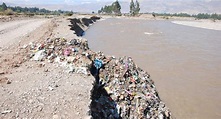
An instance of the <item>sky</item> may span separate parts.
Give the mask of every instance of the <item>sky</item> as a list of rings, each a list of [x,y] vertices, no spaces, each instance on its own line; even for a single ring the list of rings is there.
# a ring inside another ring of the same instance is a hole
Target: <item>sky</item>
[[[182,12],[187,13],[221,13],[221,0],[137,0],[140,2],[141,12],[150,12],[148,13],[154,12],[163,13],[167,12],[174,13]],[[0,0],[0,5],[2,1],[3,2],[4,2],[8,5],[12,6],[33,7],[45,8],[51,10],[59,10],[57,9],[66,10],[70,10],[78,12],[88,12],[97,11],[102,7],[105,5],[109,5],[116,0]],[[129,4],[131,0],[118,0],[120,3],[122,8],[121,12],[128,12],[129,10]]]
[[[0,0],[2,1],[10,3],[19,4],[19,3],[34,4],[82,4],[94,2],[99,2],[112,1],[110,0]]]
[[[112,2],[116,0],[0,0],[0,1],[8,3],[21,4],[19,3],[32,4],[74,4],[72,5],[77,4],[89,4],[95,2]],[[169,0],[172,1],[218,1],[216,0]],[[149,1],[147,0],[137,0],[141,2],[144,1]],[[118,0],[121,1],[131,1],[129,0]],[[167,0],[163,0],[165,1]]]

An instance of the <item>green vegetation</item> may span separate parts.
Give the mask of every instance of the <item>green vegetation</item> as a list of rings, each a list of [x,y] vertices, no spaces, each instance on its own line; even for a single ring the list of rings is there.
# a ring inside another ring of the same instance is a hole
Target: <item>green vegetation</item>
[[[99,14],[109,14],[122,15],[121,12],[121,6],[119,2],[117,1],[119,0],[117,0],[110,5],[106,6],[106,5],[99,10],[98,11]],[[135,1],[135,4],[133,0],[131,0],[130,7],[130,14],[131,16],[135,16],[139,14],[140,10],[140,2],[139,4],[138,0]]]
[[[162,17],[170,19],[167,17],[174,17],[172,16],[179,17],[195,17],[197,19],[210,19],[217,20],[221,20],[221,14],[215,14],[217,13],[212,14],[204,13],[200,13],[196,15],[192,15],[185,13],[177,13],[173,14],[165,13],[162,14],[158,13],[152,13],[155,15],[160,16],[164,16]]]
[[[1,6],[1,10],[3,11],[7,10],[7,7],[5,3],[3,1],[3,4]]]
[[[140,11],[140,5],[138,1],[136,0],[135,4],[133,0],[131,0],[130,5],[130,15],[133,16],[138,15]]]
[[[152,13],[158,16],[166,16],[164,17],[168,16],[173,17],[173,16],[180,17],[192,17],[192,16],[186,13],[177,13],[173,14],[167,13]]]
[[[59,15],[63,14],[69,16],[73,15],[73,12],[71,11],[65,11],[59,10],[51,11],[44,8],[40,9],[36,7],[29,7],[31,8],[24,7],[24,8],[19,6],[11,7],[10,6],[8,7],[4,2],[1,6],[0,4],[0,13],[4,15],[12,15],[17,14],[15,15],[24,14],[31,16],[38,15]]]
[[[209,14],[205,13],[207,14],[201,13],[200,13],[196,15],[191,15],[194,17],[198,19],[208,19],[221,20],[221,14],[215,14],[217,13],[213,14]]]
[[[98,10],[98,13],[101,14],[101,13],[104,14],[110,14],[121,15],[121,6],[119,2],[117,1],[119,0],[116,0],[116,1],[111,4],[113,5],[106,6],[105,4],[105,6],[100,9],[102,10]]]

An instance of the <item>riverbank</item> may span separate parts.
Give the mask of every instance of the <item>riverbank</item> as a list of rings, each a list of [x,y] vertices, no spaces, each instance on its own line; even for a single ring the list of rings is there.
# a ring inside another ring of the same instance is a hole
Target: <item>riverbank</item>
[[[192,17],[168,17],[158,16],[154,17],[150,14],[143,14],[137,17],[121,16],[113,16],[101,15],[102,18],[107,19],[111,18],[126,19],[143,20],[162,20],[171,21],[171,22],[176,24],[188,26],[201,28],[215,30],[221,30],[221,21],[219,20],[203,19],[197,20],[196,18]]]
[[[193,20],[189,21],[173,21],[171,22],[176,24],[189,26],[201,28],[215,30],[221,30],[221,21],[219,20],[215,21],[209,20]]]
[[[171,118],[171,113],[159,97],[152,79],[150,79],[148,74],[137,66],[130,57],[117,58],[94,52],[88,49],[88,45],[86,40],[79,37],[95,19],[91,18],[82,18],[72,19],[65,17],[59,17],[55,18],[47,19],[48,21],[40,25],[26,34],[13,38],[13,43],[6,43],[1,47],[0,61],[1,65],[0,70],[0,83],[1,87],[0,91],[1,99],[0,98],[1,106],[1,118],[51,118],[55,119],[60,118],[88,118],[88,111],[95,118],[99,117],[108,118],[112,117],[121,118],[132,117],[149,118],[153,117],[158,118]],[[93,69],[95,59],[101,60],[102,64],[105,63],[105,67],[99,68],[100,72],[96,73],[96,69]],[[78,34],[74,34],[70,29],[74,30]],[[96,78],[97,82],[92,85]],[[32,60],[39,60],[40,62],[34,61]],[[71,20],[73,24],[69,24]],[[114,66],[114,70],[110,68]],[[67,72],[74,72],[73,74]],[[64,68],[67,64],[68,67]],[[8,40],[4,38],[3,40]]]

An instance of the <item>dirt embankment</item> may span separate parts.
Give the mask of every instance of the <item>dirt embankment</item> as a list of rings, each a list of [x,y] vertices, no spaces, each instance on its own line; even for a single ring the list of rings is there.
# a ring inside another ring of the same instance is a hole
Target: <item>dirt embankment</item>
[[[101,18],[99,17],[93,16],[89,18],[77,18],[69,19],[71,23],[71,25],[68,25],[72,28],[70,29],[76,32],[74,33],[78,36],[83,36],[85,31],[86,31],[90,24],[92,24]]]

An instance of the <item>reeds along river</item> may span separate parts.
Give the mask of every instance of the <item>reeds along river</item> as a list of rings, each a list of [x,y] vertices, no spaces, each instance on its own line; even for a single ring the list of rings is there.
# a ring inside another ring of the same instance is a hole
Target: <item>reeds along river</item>
[[[84,37],[88,39],[90,48],[95,51],[103,51],[105,54],[119,56],[131,56],[139,66],[148,72],[154,80],[160,96],[170,109],[173,115],[178,119],[192,118],[205,119],[217,119],[221,118],[221,39],[221,31],[210,30],[174,24],[169,21],[143,20],[121,19],[107,19],[98,22],[92,26],[86,32]]]

